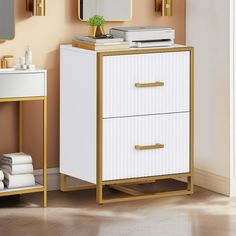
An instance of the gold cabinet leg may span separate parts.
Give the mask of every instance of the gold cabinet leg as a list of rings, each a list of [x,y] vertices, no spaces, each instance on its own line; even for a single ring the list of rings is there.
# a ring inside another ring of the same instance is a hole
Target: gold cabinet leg
[[[96,187],[96,200],[98,204],[103,204],[103,187],[102,182],[101,184],[97,184]]]
[[[97,147],[97,173],[96,190],[96,200],[98,204],[102,204],[103,202],[103,190],[102,173],[102,145],[101,128],[101,120],[98,129]]]
[[[22,152],[23,150],[23,102],[21,101],[19,101],[19,151]]]
[[[102,173],[102,156],[101,141],[101,137],[99,137],[97,143],[98,143],[97,152],[97,173],[96,190],[96,202],[99,204],[103,204],[103,190]]]
[[[103,181],[102,169],[103,171],[102,164],[102,142],[103,138],[102,134],[103,128],[102,106],[103,102],[102,97],[102,86],[103,88],[102,79],[102,56],[99,54],[97,54],[97,171],[96,190],[96,200],[98,204],[103,204],[103,184],[102,179]]]
[[[44,207],[47,207],[47,98],[45,97],[43,104],[43,110],[44,114],[43,119],[44,120],[43,123],[43,176],[44,194]]]
[[[188,192],[189,190],[192,194],[193,192],[194,186],[193,181],[193,177],[191,176],[190,175],[187,179],[187,186]]]
[[[63,174],[60,174],[60,190],[63,191],[65,190],[67,176]]]

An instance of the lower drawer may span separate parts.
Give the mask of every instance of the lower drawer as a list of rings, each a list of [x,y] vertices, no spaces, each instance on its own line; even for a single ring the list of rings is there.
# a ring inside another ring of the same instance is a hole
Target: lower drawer
[[[175,114],[156,115],[124,118],[104,119],[103,122],[103,180],[112,180],[132,178],[182,173],[186,173],[190,171],[190,132],[189,128],[190,122],[190,113],[177,113]]]

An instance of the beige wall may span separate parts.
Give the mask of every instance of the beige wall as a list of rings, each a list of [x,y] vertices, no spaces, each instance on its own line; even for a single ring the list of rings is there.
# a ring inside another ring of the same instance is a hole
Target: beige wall
[[[7,54],[13,54],[16,60],[11,63],[17,62],[19,56],[23,55],[27,45],[31,46],[33,53],[33,62],[40,68],[46,68],[48,71],[48,162],[49,167],[57,167],[59,158],[59,46],[61,43],[70,42],[74,36],[86,34],[87,28],[87,24],[77,20],[77,0],[46,0],[47,4],[46,17],[32,17],[25,10],[25,0],[15,0],[16,4],[16,35],[14,40],[0,45],[0,56]],[[113,26],[148,25],[156,25],[172,27],[176,30],[176,43],[185,43],[185,0],[174,0],[174,17],[162,17],[154,11],[154,0],[133,0],[133,17],[132,21],[126,22],[106,23],[106,30]],[[35,167],[42,168],[42,112],[42,107],[40,103],[28,103],[24,106],[25,124],[25,128],[24,151],[33,154]],[[17,135],[18,128],[17,119],[17,104],[0,104],[0,153],[12,152],[17,151],[17,144],[18,140]]]

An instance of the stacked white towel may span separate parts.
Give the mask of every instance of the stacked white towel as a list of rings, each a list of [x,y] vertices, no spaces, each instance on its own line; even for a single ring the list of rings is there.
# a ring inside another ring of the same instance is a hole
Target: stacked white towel
[[[3,178],[4,180],[4,175],[2,170],[0,170],[0,191],[4,189]]]
[[[4,174],[4,179],[3,181],[7,188],[12,188],[27,187],[35,185],[35,179],[33,173],[33,169],[32,158],[31,156],[21,152],[20,153],[16,153],[4,154],[1,159],[2,166],[1,167]]]

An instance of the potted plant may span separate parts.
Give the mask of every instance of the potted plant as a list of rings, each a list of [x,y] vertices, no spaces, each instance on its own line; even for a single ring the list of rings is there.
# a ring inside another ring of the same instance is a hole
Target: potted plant
[[[94,17],[89,18],[88,22],[89,26],[88,35],[89,37],[93,37],[94,38],[98,36],[104,35],[105,33],[103,26],[105,22],[105,20],[103,16],[97,15],[92,16]]]

